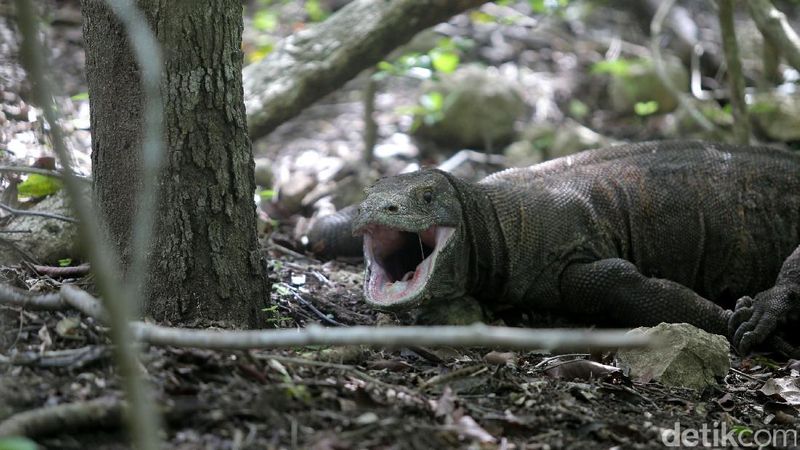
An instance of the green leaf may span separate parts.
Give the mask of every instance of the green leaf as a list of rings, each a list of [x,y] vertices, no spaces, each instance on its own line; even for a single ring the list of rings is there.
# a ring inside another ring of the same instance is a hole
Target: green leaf
[[[420,99],[420,103],[426,111],[430,112],[441,111],[444,101],[444,95],[440,92],[435,91],[424,94]]]
[[[432,63],[433,68],[437,71],[443,73],[452,73],[458,66],[460,62],[460,57],[456,52],[437,48],[433,50],[429,53]]]
[[[256,12],[253,18],[253,25],[257,30],[267,32],[272,32],[277,28],[278,24],[278,18],[276,14],[272,11],[268,9],[263,9]]]
[[[636,61],[626,59],[619,59],[605,60],[594,63],[591,69],[591,73],[596,74],[609,74],[613,76],[623,77],[629,75],[632,68]]]
[[[37,444],[33,441],[27,438],[23,437],[4,437],[0,439],[0,450],[37,450],[38,448]]]
[[[89,96],[88,92],[82,92],[69,97],[71,98],[71,100],[75,101],[88,100]]]
[[[58,179],[53,177],[37,174],[29,174],[27,179],[18,185],[18,197],[41,197],[49,195],[59,191],[62,187],[62,182]]]
[[[285,284],[281,283],[276,283],[272,285],[273,290],[275,290],[278,294],[282,296],[286,296],[290,294],[290,291]]]
[[[634,105],[634,113],[640,116],[644,116],[651,115],[657,112],[659,108],[658,101],[649,101],[645,102],[639,102]]]
[[[585,117],[589,112],[589,107],[584,103],[576,99],[574,99],[569,102],[568,108],[571,116],[577,119],[581,119]]]
[[[388,72],[393,72],[395,69],[395,65],[387,61],[380,61],[377,65],[377,69],[381,71]]]
[[[740,436],[746,436],[744,437],[750,436],[754,433],[752,429],[744,425],[733,425],[731,428],[733,432]]]
[[[305,3],[305,10],[309,18],[313,22],[321,22],[325,20],[329,14],[329,13],[321,4],[319,0],[307,0]]]
[[[498,18],[494,16],[479,10],[474,10],[468,14],[470,18],[474,23],[485,24],[496,23]]]
[[[72,259],[71,258],[67,258],[58,260],[59,267],[67,267],[71,265],[72,263]]]
[[[271,200],[273,199],[275,195],[275,190],[266,189],[259,192],[259,195],[262,200]]]
[[[534,13],[545,14],[550,14],[559,10],[565,7],[569,2],[569,0],[529,0],[529,4],[531,8]]]

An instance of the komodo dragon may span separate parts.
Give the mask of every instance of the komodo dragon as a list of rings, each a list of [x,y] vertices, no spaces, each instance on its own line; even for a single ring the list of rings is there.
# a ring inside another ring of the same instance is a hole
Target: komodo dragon
[[[473,184],[437,170],[425,170],[382,179],[368,189],[366,198],[351,221],[354,234],[363,234],[366,265],[365,295],[367,303],[385,311],[417,307],[445,313],[431,314],[440,323],[456,310],[495,312],[518,306],[616,326],[644,326],[667,322],[687,322],[714,333],[726,335],[740,352],[748,352],[757,344],[770,343],[786,353],[798,352],[789,342],[800,335],[800,155],[771,148],[680,141],[633,144],[583,152],[529,167],[502,171]]]

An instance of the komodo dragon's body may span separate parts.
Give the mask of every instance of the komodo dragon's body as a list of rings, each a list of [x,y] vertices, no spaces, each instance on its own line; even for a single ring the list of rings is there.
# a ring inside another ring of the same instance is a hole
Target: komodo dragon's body
[[[353,231],[363,235],[366,266],[365,296],[368,303],[387,310],[434,305],[470,305],[462,299],[475,299],[485,311],[516,307],[555,312],[620,326],[654,325],[660,322],[686,322],[728,337],[743,352],[768,339],[798,330],[800,315],[800,155],[775,149],[694,142],[650,142],[589,151],[526,168],[505,170],[472,185],[438,170],[426,170],[382,179],[370,188],[353,221]]]

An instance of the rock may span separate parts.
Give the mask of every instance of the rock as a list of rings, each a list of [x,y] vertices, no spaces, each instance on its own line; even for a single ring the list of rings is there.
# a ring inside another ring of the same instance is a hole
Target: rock
[[[728,340],[724,336],[712,334],[686,323],[667,324],[662,323],[655,327],[641,327],[633,330],[629,333],[643,333],[661,340],[664,344],[654,348],[621,350],[617,354],[617,365],[625,371],[633,379],[640,382],[655,380],[665,385],[700,389],[717,383],[716,379],[726,375],[730,367]]]
[[[567,119],[561,124],[546,123],[534,124],[527,127],[522,132],[523,138],[506,147],[504,154],[509,165],[518,167],[536,164],[545,160],[566,156],[587,149],[602,147],[615,144],[614,140],[599,134],[571,119]]]
[[[515,82],[500,75],[496,68],[468,65],[459,68],[451,74],[443,75],[440,80],[427,83],[422,97],[441,94],[441,105],[416,114],[415,118],[416,128],[415,135],[432,140],[439,145],[449,148],[502,148],[510,142],[515,135],[515,123],[522,119],[527,109],[526,104]]]
[[[665,113],[675,110],[679,102],[660,80],[651,60],[638,60],[631,62],[626,73],[612,76],[608,86],[608,91],[611,105],[614,111],[623,114],[633,114],[636,103],[655,101],[658,105],[657,113]],[[664,60],[668,77],[676,88],[682,91],[688,91],[689,75],[679,58],[669,55],[665,55]]]
[[[80,257],[77,227],[75,223],[36,216],[20,215],[10,219],[4,229],[8,231],[21,231],[17,233],[9,232],[3,234],[4,244],[0,246],[0,265],[14,265],[26,259],[23,254],[41,264],[52,264],[57,265],[60,259]],[[70,217],[75,216],[67,201],[64,189],[47,197],[32,207],[30,211],[48,212]]]
[[[771,140],[786,142],[800,141],[800,94],[782,95],[775,93],[763,93],[757,95],[749,109],[752,120],[758,130]]]
[[[276,199],[275,203],[279,204],[282,210],[286,213],[291,214],[295,213],[301,209],[303,198],[315,188],[318,182],[314,175],[300,171],[292,173],[291,178],[285,177],[278,184]]]
[[[274,179],[272,171],[272,163],[269,158],[265,158],[255,158],[254,163],[255,161],[254,172],[256,185],[264,187],[270,187],[273,185]]]

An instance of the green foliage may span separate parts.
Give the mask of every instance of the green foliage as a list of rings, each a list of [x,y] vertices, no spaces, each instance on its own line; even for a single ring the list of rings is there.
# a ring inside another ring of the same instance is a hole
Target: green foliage
[[[465,39],[459,39],[443,38],[438,41],[436,46],[426,53],[414,52],[405,54],[392,61],[382,61],[377,64],[377,71],[374,77],[378,80],[391,76],[410,76],[424,79],[433,78],[441,74],[453,73],[460,64],[462,52],[474,45],[473,41]]]
[[[273,199],[275,195],[276,194],[274,190],[269,189],[265,189],[260,191],[259,190],[259,195],[261,199],[261,200],[268,201]]]
[[[657,101],[652,100],[652,101],[641,102],[637,102],[634,106],[634,111],[636,115],[641,116],[646,116],[654,114],[659,110],[659,105]]]
[[[290,293],[290,291],[286,285],[282,283],[275,283],[272,285],[272,289],[279,295],[284,296],[288,296]]]
[[[29,174],[27,179],[18,185],[18,197],[43,197],[57,192],[62,188],[62,184],[60,180],[56,178],[48,176],[36,174]]]
[[[331,13],[323,7],[319,0],[306,0],[305,5],[305,10],[309,18],[313,22],[321,22],[325,20]]]
[[[274,32],[278,25],[278,19],[277,15],[273,10],[269,9],[261,9],[256,12],[253,17],[253,26],[258,30],[264,32]]]
[[[640,64],[642,60],[634,59],[616,58],[618,59],[605,60],[594,63],[591,69],[591,73],[596,74],[607,74],[619,77],[625,77],[630,75],[632,67],[636,64]]]
[[[572,99],[569,103],[568,108],[570,115],[576,119],[580,120],[587,116],[589,112],[589,108],[586,104],[581,101],[576,99]]]
[[[12,436],[13,437],[4,437],[0,438],[0,450],[36,450],[38,447],[36,443],[28,438]]]
[[[274,305],[261,310],[268,316],[265,321],[267,324],[275,326],[277,328],[283,327],[283,325],[291,321],[291,317],[283,315],[280,313],[278,305]]]
[[[529,4],[533,12],[539,14],[551,14],[559,12],[569,4],[569,0],[529,0]]]
[[[423,123],[427,125],[432,125],[442,119],[445,100],[444,96],[441,92],[433,91],[421,96],[418,103],[412,106],[402,107],[397,109],[397,113],[402,114],[409,114],[415,117],[412,127],[412,131],[418,127]]]
[[[752,429],[744,425],[734,425],[730,428],[736,435],[746,437],[752,436],[754,433]]]
[[[59,267],[67,267],[71,265],[72,263],[72,259],[71,258],[67,258],[58,260]]]
[[[456,51],[439,49],[438,48],[431,51],[430,54],[432,65],[435,70],[442,73],[451,73],[459,66],[460,58]]]
[[[89,96],[88,92],[81,92],[70,97],[71,100],[76,101],[88,100]]]

